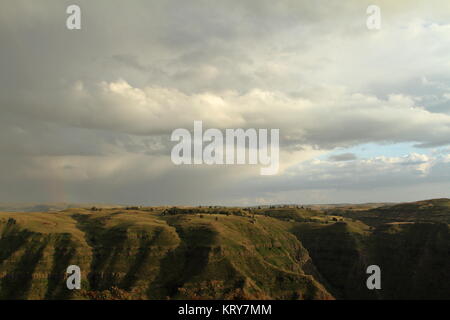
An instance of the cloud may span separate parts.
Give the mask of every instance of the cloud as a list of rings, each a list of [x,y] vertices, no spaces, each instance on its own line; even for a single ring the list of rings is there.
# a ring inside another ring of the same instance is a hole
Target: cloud
[[[320,96],[306,92],[301,97],[293,97],[283,92],[254,89],[243,94],[233,91],[219,93],[207,92],[187,94],[173,88],[151,87],[137,88],[122,80],[112,82],[103,82],[87,87],[83,82],[77,82],[71,87],[61,91],[59,98],[45,105],[37,104],[31,99],[22,103],[25,112],[34,113],[34,117],[81,128],[106,130],[138,135],[170,134],[175,128],[191,128],[194,120],[203,120],[209,127],[220,128],[279,128],[284,141],[289,144],[312,145],[325,149],[368,142],[414,142],[423,147],[446,145],[450,142],[450,115],[431,112],[417,105],[413,98],[401,94],[389,95],[387,99],[381,99],[371,95],[359,93],[352,93],[338,87],[327,87]]]
[[[214,4],[203,1],[77,1],[82,10],[82,30],[72,32],[65,28],[65,2],[50,0],[44,3],[17,0],[4,3],[0,14],[0,39],[2,50],[0,61],[0,175],[5,183],[0,188],[0,200],[58,200],[60,189],[73,200],[134,202],[195,203],[207,200],[224,203],[260,201],[269,202],[297,199],[300,189],[305,199],[326,201],[344,197],[367,200],[374,190],[362,192],[376,186],[378,199],[397,193],[399,198],[406,198],[405,185],[416,183],[415,196],[432,189],[437,195],[448,169],[448,151],[441,151],[450,144],[449,86],[450,64],[448,59],[450,28],[450,3],[446,1],[379,1],[383,21],[381,30],[372,33],[365,26],[367,4],[356,0],[342,2],[268,1],[228,1]],[[226,128],[279,128],[281,136],[281,176],[261,180],[255,167],[224,168],[220,167],[180,168],[170,164],[170,133],[177,128],[192,128],[193,120],[203,120],[205,127]],[[343,153],[318,162],[314,159],[336,148],[343,149],[361,144],[388,144],[413,143],[424,151],[406,157],[367,158]],[[430,149],[440,149],[441,156]]]
[[[329,159],[329,160],[338,162],[343,161],[347,161],[356,160],[357,158],[357,156],[355,154],[351,153],[342,153],[344,154],[339,154],[330,156]]]
[[[400,157],[388,157],[382,156],[350,161],[339,161],[311,159],[287,170],[285,175],[271,178],[270,184],[265,183],[259,178],[243,183],[235,191],[235,197],[245,202],[251,199],[263,198],[270,203],[333,203],[383,201],[396,201],[400,196],[404,201],[438,197],[447,197],[446,193],[450,184],[450,168],[447,154],[434,157],[413,153]],[[246,190],[252,190],[246,193],[246,197],[239,197]],[[355,202],[355,194],[359,200]]]

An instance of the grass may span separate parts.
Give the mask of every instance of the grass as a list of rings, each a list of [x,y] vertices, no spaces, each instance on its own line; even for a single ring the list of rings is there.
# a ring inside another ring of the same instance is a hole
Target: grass
[[[0,298],[7,299],[267,299],[323,299],[344,298],[361,299],[430,297],[435,298],[449,298],[449,229],[447,223],[450,213],[449,200],[439,199],[408,204],[393,205],[346,211],[319,211],[307,208],[287,207],[283,208],[157,207],[102,208],[98,210],[71,208],[56,212],[0,212]],[[371,264],[379,264],[383,271],[383,292],[368,291],[365,285],[366,267]],[[82,270],[83,291],[69,292],[65,287],[65,270],[69,264],[79,265]]]

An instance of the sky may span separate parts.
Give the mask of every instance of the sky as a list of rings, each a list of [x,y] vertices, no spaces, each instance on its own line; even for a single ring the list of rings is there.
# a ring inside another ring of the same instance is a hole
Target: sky
[[[65,202],[152,205],[246,205],[285,203],[349,203],[410,201],[450,196],[450,2],[446,0],[370,1],[358,0],[318,1],[282,0],[228,1],[54,0],[40,1],[2,0],[0,9],[0,202]],[[178,128],[193,128],[193,120],[202,120],[205,128],[276,128],[280,130],[280,169],[277,175],[261,177],[258,165],[175,166],[171,160],[171,133]],[[68,30],[66,8],[74,3],[81,8],[81,30]],[[369,30],[366,25],[368,5],[380,6],[381,24],[380,30]]]

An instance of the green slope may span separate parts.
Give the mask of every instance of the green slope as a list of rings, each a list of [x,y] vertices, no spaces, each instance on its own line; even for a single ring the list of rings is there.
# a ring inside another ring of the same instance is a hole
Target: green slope
[[[326,213],[297,207],[275,208],[196,208],[192,207],[174,208],[161,207],[147,208],[130,207],[126,208],[80,209],[74,208],[52,213],[0,213],[0,299],[335,299],[450,299],[450,237],[449,233],[450,201],[440,199],[414,203],[384,206],[367,210],[330,211]],[[82,271],[82,290],[69,291],[65,284],[65,269],[72,264],[80,266]],[[373,264],[379,265],[382,272],[382,290],[368,290],[366,286],[366,267]]]
[[[82,298],[95,298],[110,297],[116,293],[133,299],[198,298],[223,299],[247,298],[304,299],[331,299],[332,297],[314,277],[312,268],[302,268],[306,264],[311,264],[308,253],[289,231],[286,223],[267,217],[252,218],[243,216],[211,214],[203,215],[197,214],[161,215],[162,210],[146,211],[104,210],[98,213],[80,209],[71,209],[58,213],[51,214],[35,213],[0,213],[1,248],[0,272],[5,275],[0,282],[0,294],[3,299]],[[64,288],[64,270],[70,264],[78,264],[84,272],[83,290],[74,296]]]

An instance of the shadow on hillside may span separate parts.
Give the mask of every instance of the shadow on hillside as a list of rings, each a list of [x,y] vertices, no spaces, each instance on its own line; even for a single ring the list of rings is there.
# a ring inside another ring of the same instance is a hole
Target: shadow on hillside
[[[124,245],[126,241],[128,225],[120,225],[109,229],[105,227],[105,222],[110,216],[98,218],[91,218],[85,215],[77,214],[72,216],[77,222],[77,227],[85,233],[87,242],[91,247],[93,252],[93,256],[88,277],[90,290],[107,290],[114,286],[118,286],[120,281],[116,273],[114,272],[120,257],[126,249]]]
[[[135,257],[135,258],[130,267],[121,284],[121,288],[125,290],[130,291],[137,281],[139,277],[137,276],[142,270],[148,260],[151,251],[152,245],[156,242],[162,231],[162,229],[158,229],[155,233],[150,239],[146,238],[146,233],[143,231],[140,237],[139,244],[138,252]]]
[[[47,241],[41,242],[39,240],[29,245],[28,249],[24,252],[13,271],[2,279],[1,286],[2,290],[0,298],[10,300],[27,299],[32,285],[33,275],[38,263],[43,256],[43,251],[47,245]]]
[[[52,269],[49,275],[48,279],[48,283],[47,290],[45,295],[45,299],[68,299],[71,295],[71,291],[67,289],[65,280],[65,276],[67,268],[71,263],[70,263],[76,252],[69,235],[63,234],[60,238],[56,240],[54,253],[53,256],[53,262]]]
[[[4,229],[2,237],[0,240],[0,264],[11,256],[17,251],[24,245],[26,244],[28,240],[32,233],[26,230],[21,230],[17,227],[15,219],[10,218],[7,223]]]
[[[161,261],[160,271],[157,277],[150,285],[147,292],[147,296],[151,299],[175,298],[180,289],[190,280],[203,273],[209,261],[209,255],[211,248],[208,244],[211,244],[216,236],[216,232],[206,227],[198,227],[194,229],[185,229],[177,225],[173,225],[175,228],[181,240],[180,245],[175,249],[167,254],[165,258]],[[203,245],[199,246],[196,240],[199,236]]]

